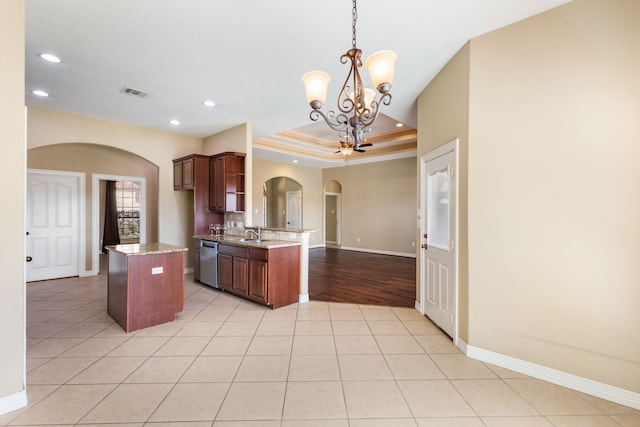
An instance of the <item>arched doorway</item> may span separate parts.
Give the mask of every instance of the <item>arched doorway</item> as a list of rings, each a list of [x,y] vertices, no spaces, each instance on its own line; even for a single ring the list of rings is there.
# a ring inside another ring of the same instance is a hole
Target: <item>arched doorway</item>
[[[85,262],[79,266],[79,275],[84,276],[98,274],[99,268],[98,254],[100,250],[100,224],[93,212],[101,208],[93,208],[94,186],[93,179],[94,175],[105,177],[137,178],[146,182],[146,189],[145,194],[146,206],[144,218],[146,223],[144,234],[147,242],[158,241],[158,217],[159,171],[158,166],[136,154],[117,148],[98,144],[86,143],[63,143],[43,146],[27,150],[27,168],[36,169],[82,173],[85,177],[83,200],[85,221],[83,227],[84,243],[80,249],[84,255]]]
[[[264,223],[266,227],[285,229],[302,229],[302,185],[289,177],[281,176],[268,179],[263,186],[263,203]]]

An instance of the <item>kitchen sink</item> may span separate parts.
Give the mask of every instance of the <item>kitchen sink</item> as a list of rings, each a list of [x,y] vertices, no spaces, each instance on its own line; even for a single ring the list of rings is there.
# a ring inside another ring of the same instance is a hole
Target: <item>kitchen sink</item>
[[[265,239],[257,240],[259,239],[249,238],[242,238],[237,241],[251,243],[259,243],[269,241]]]

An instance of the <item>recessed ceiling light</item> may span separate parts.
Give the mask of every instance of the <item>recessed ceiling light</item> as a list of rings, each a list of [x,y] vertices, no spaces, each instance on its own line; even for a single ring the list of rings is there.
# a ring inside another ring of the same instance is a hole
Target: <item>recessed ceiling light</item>
[[[298,160],[294,160],[291,162],[295,163],[299,163],[299,161]]]
[[[404,126],[403,123],[396,123],[396,127],[403,127]]]
[[[31,93],[37,96],[42,97],[48,97],[49,95],[48,93],[42,90],[33,90]]]
[[[62,61],[60,58],[52,54],[44,53],[39,55],[42,59],[48,62],[55,63],[61,63]]]
[[[210,107],[214,107],[216,105],[215,102],[214,102],[210,100],[207,100],[203,102],[205,106]]]
[[[176,125],[174,126],[180,125],[180,121],[176,119],[173,119],[168,122],[172,125]]]

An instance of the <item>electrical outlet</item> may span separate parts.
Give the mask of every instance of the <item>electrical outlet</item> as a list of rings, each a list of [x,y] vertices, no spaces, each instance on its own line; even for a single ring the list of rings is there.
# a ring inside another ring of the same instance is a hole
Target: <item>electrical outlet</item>
[[[411,247],[414,248],[415,248],[415,242],[411,242]]]
[[[360,241],[360,237],[357,237],[356,240],[359,244]]]
[[[163,273],[163,267],[161,266],[159,267],[153,267],[152,270],[152,275],[161,274]]]

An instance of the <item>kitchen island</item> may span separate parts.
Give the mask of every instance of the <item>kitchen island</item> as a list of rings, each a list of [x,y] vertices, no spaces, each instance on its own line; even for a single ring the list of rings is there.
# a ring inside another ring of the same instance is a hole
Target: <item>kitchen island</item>
[[[176,313],[183,311],[184,303],[184,253],[188,249],[161,243],[150,243],[148,244],[128,244],[108,246],[108,313],[125,331],[129,332],[175,320]]]

